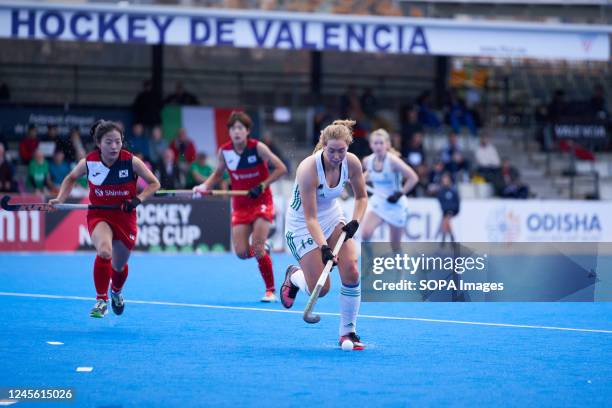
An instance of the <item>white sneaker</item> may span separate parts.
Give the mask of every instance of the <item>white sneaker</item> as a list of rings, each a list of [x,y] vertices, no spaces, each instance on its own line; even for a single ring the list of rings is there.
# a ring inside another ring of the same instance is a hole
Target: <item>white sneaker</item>
[[[274,292],[270,291],[266,291],[265,295],[261,298],[261,302],[270,303],[276,302],[277,300],[277,298]]]

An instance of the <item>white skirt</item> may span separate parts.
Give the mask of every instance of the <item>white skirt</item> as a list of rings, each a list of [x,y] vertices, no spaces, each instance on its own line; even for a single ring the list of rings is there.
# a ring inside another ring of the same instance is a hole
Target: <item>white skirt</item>
[[[402,196],[397,203],[391,203],[386,200],[386,198],[379,195],[372,195],[368,201],[368,211],[372,211],[383,220],[390,225],[403,228],[406,224],[408,212],[408,201],[406,196]]]
[[[286,244],[289,250],[298,261],[307,253],[318,247],[308,230],[302,213],[288,209],[285,218],[285,234]],[[326,211],[317,215],[317,218],[326,239],[329,239],[335,228],[339,223],[346,224],[347,221],[339,204],[337,203]]]

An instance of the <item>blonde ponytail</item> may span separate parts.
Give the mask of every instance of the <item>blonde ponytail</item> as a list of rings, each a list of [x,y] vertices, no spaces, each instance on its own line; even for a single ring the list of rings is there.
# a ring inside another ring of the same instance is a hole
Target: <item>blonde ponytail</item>
[[[330,125],[324,128],[321,132],[319,140],[313,152],[314,153],[320,150],[322,150],[329,140],[343,140],[349,145],[353,142],[352,129],[356,123],[356,121],[348,119],[343,120],[336,120]]]

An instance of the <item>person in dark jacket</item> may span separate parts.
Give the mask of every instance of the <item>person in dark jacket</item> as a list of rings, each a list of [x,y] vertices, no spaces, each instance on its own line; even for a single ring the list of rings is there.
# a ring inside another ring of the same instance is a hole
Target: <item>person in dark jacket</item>
[[[440,228],[440,232],[442,233],[442,243],[444,243],[448,234],[452,243],[456,242],[451,227],[451,219],[459,213],[460,205],[460,198],[456,188],[453,184],[452,179],[449,173],[445,172],[441,178],[441,186],[438,192],[438,199],[442,212],[442,220]]]

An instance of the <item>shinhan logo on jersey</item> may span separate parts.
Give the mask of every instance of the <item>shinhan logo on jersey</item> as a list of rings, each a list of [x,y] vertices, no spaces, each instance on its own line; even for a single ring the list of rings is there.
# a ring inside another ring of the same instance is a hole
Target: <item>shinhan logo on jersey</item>
[[[99,189],[95,189],[94,191],[96,195],[96,196],[101,197],[105,196],[104,195],[104,194],[103,190]]]
[[[119,178],[124,178],[128,177],[128,170],[126,169],[122,170],[120,170],[119,173]]]
[[[254,155],[252,155],[247,157],[247,160],[249,164],[255,163],[257,160],[256,156]]]
[[[259,171],[257,171],[253,173],[244,173],[240,174],[231,172],[232,177],[236,180],[240,180],[249,179],[259,176]]]

